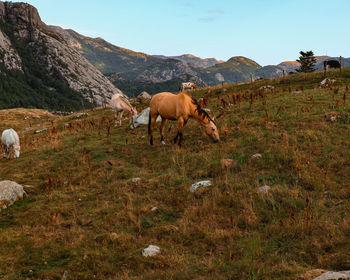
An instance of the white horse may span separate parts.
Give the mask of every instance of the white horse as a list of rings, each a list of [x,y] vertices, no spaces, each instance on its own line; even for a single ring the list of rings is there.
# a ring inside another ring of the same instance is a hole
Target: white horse
[[[115,116],[115,125],[116,127],[119,120],[119,124],[121,127],[121,124],[122,116],[124,112],[128,112],[131,117],[137,114],[137,110],[132,106],[126,97],[122,94],[114,94],[111,99],[110,103],[111,107],[114,112]]]
[[[11,128],[3,131],[1,139],[4,150],[3,158],[9,158],[9,156],[10,148],[13,147],[14,153],[14,158],[18,158],[20,155],[20,144],[19,137],[15,130]]]
[[[196,85],[192,82],[186,82],[182,83],[181,87],[181,91],[190,90],[196,89]]]

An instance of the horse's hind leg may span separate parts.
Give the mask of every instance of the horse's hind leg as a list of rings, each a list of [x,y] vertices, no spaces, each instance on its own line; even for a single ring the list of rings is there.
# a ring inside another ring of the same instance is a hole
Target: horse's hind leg
[[[164,138],[164,129],[167,122],[167,119],[163,119],[162,117],[162,121],[160,126],[161,142],[164,146],[165,143]]]

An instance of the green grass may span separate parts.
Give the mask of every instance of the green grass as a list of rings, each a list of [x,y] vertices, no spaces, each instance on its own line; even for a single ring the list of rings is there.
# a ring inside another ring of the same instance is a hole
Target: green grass
[[[287,81],[280,79],[260,81],[256,84],[226,85],[228,95],[251,92],[265,84],[275,85],[279,91],[254,100],[251,106],[246,98],[239,104],[227,107],[225,115],[217,120],[222,140],[220,144],[212,144],[195,120],[191,120],[185,129],[182,149],[169,143],[176,133],[176,123],[170,121],[166,128],[168,144],[164,146],[160,144],[158,129],[155,133],[155,147],[149,145],[146,126],[132,131],[127,128],[127,120],[121,128],[111,128],[111,135],[107,136],[107,125],[113,114],[108,110],[90,111],[87,118],[72,121],[69,117],[54,118],[57,133],[46,132],[36,135],[24,130],[28,121],[21,115],[5,118],[0,127],[15,123],[22,139],[22,154],[18,160],[0,160],[0,180],[7,179],[35,186],[24,199],[0,213],[0,279],[60,279],[65,270],[71,279],[294,279],[311,269],[350,270],[349,248],[350,214],[350,149],[349,127],[345,117],[349,114],[350,100],[343,101],[345,86],[349,82],[350,70],[346,69],[341,78],[337,77],[338,97],[329,89],[312,89],[313,85],[322,80],[321,74],[295,75]],[[221,87],[194,91],[195,97],[210,96],[211,115],[219,115],[221,103],[216,96],[223,97]],[[150,244],[161,247],[161,254],[152,258],[142,258],[141,251]],[[189,193],[190,184],[209,178],[214,186]],[[234,159],[237,164],[228,171],[227,179],[220,162],[223,158]],[[341,118],[334,122],[325,121],[324,114],[334,111],[341,113]],[[294,89],[304,84],[305,92],[291,93],[281,91],[290,84]],[[256,189],[265,184],[272,188],[266,196],[256,194]],[[259,160],[250,157],[257,153],[263,154]],[[51,122],[36,121],[51,128]],[[141,181],[134,183],[130,181],[134,177],[140,177]],[[73,129],[63,126],[71,121]],[[115,239],[110,239],[113,232],[119,236]],[[53,183],[48,187],[49,177]]]

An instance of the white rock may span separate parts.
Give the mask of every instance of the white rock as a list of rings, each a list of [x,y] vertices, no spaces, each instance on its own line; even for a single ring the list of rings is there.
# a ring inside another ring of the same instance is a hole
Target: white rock
[[[212,185],[211,181],[207,180],[203,180],[205,181],[200,181],[196,183],[191,185],[190,190],[190,192],[194,193],[195,192],[196,192],[198,188],[203,187],[208,187]]]
[[[271,188],[271,187],[267,185],[263,185],[265,186],[260,187],[257,189],[257,193],[262,194],[267,194]]]
[[[251,156],[252,159],[257,158],[262,158],[262,155],[259,153],[255,154]]]
[[[313,279],[314,280],[350,280],[350,271],[342,271],[338,272],[328,272],[324,273],[321,275]]]
[[[142,179],[138,177],[134,177],[136,178],[132,178],[131,181],[135,183],[136,182],[140,181]]]
[[[74,118],[77,119],[83,117],[88,116],[88,113],[78,113],[74,115]]]
[[[14,181],[4,180],[5,181],[0,181],[0,211],[15,203],[17,200],[22,199],[25,192],[22,186],[15,182]]]
[[[152,96],[147,93],[147,92],[144,91],[140,93],[137,97],[138,101],[142,101],[140,102],[151,100]]]
[[[145,257],[151,257],[156,255],[160,253],[160,248],[158,246],[152,245],[150,245],[142,251],[142,255]]]
[[[152,207],[151,210],[153,212],[157,210],[159,208],[155,207]]]
[[[132,116],[132,117],[130,120],[130,128],[133,129],[132,122],[134,123],[134,127],[136,128],[142,125],[148,125],[149,119],[150,108],[149,107],[145,109],[137,115]],[[159,115],[156,120],[156,122],[160,122],[161,121],[161,117]]]
[[[42,128],[44,129],[35,130],[34,134],[35,133],[36,134],[41,133],[48,130],[48,128]]]

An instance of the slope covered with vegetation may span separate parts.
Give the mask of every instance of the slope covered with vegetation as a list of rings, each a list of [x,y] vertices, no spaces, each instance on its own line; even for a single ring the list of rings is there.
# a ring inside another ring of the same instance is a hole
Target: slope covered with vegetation
[[[323,78],[321,73],[292,75],[286,79],[262,80],[255,83],[202,89],[191,93],[197,97],[208,96],[211,114],[218,116],[217,122],[221,135],[221,142],[215,145],[207,139],[198,123],[191,119],[185,128],[183,146],[179,148],[170,143],[175,135],[177,124],[169,121],[166,131],[167,145],[160,145],[158,132],[154,148],[149,145],[146,126],[130,131],[126,120],[122,127],[114,128],[110,109],[91,111],[85,119],[49,116],[45,118],[24,120],[25,112],[2,112],[1,130],[10,125],[19,131],[22,144],[21,158],[13,160],[0,159],[0,179],[8,179],[35,186],[27,189],[28,196],[0,213],[0,278],[11,279],[60,279],[66,270],[68,279],[307,279],[305,272],[315,269],[350,270],[350,211],[350,140],[349,135],[350,105],[348,85],[350,81],[350,69],[346,69],[340,78],[338,71],[329,72],[337,80],[331,88],[313,89]],[[144,258],[140,252],[150,244],[159,246],[162,252],[154,257]],[[193,193],[189,191],[191,184],[204,179],[212,180],[213,185]],[[42,135],[31,133],[37,125],[51,129]],[[258,194],[257,189],[265,185],[271,186],[267,194]],[[327,121],[323,116],[332,112],[338,117],[332,122]],[[233,159],[233,164],[226,168],[221,165],[222,159]],[[275,90],[264,92],[257,90],[266,85],[275,86]],[[136,176],[141,181],[132,182]],[[140,110],[147,105],[138,105]]]

